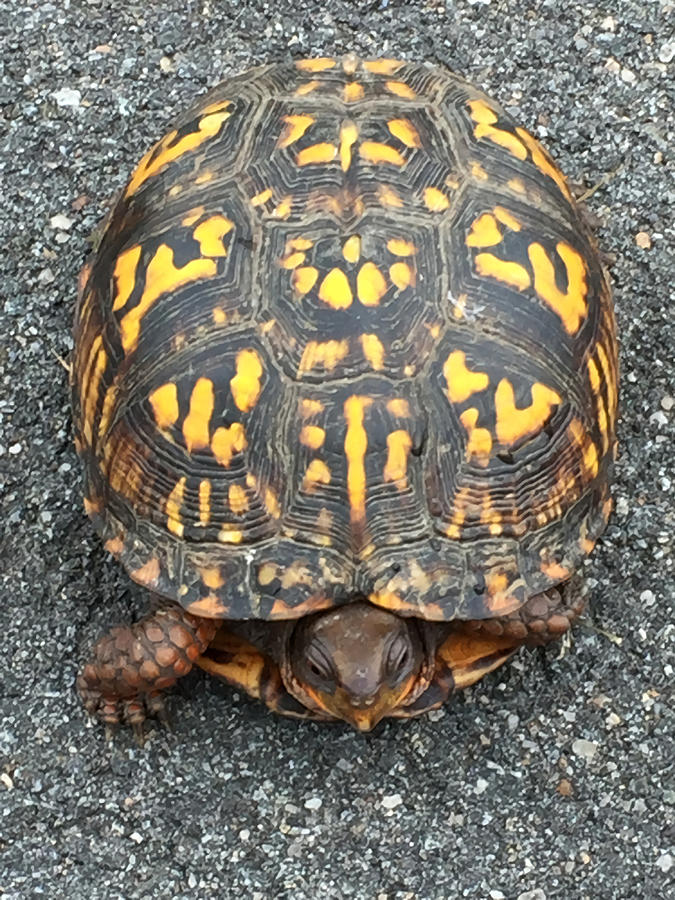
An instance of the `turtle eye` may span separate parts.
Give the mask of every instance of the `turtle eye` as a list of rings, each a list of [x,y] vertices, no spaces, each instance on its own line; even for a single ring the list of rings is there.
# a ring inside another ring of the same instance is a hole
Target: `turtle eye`
[[[334,676],[334,670],[332,662],[328,655],[322,647],[315,644],[308,648],[306,659],[306,663],[311,673],[318,678],[325,680],[331,680]]]
[[[387,675],[391,677],[401,675],[408,664],[410,659],[410,644],[405,635],[397,635],[390,647],[387,657],[386,665]]]

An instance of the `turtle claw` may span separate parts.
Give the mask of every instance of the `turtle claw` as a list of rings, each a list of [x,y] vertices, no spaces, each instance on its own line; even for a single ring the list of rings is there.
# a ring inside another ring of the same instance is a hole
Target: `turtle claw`
[[[135,721],[131,723],[131,726],[135,741],[139,748],[143,748],[145,743],[145,734],[143,725],[143,721]]]

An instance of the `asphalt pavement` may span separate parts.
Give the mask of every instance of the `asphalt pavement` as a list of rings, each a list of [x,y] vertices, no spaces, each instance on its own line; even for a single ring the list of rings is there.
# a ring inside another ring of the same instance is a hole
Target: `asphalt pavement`
[[[661,0],[619,0],[597,4],[559,0],[427,2],[221,2],[209,0],[157,3],[6,1],[0,14],[0,180],[2,184],[0,279],[0,893],[3,898],[289,898],[550,900],[675,897],[675,550],[675,319],[674,162],[675,4]],[[104,550],[82,512],[79,468],[72,445],[66,371],[77,276],[92,231],[144,151],[193,97],[232,73],[265,60],[348,53],[433,60],[463,73],[493,95],[542,139],[574,182],[596,190],[588,200],[602,248],[611,256],[621,345],[621,412],[614,517],[587,568],[593,601],[568,650],[525,653],[435,713],[411,722],[385,724],[368,737],[335,727],[289,722],[198,673],[188,677],[169,698],[173,732],[151,727],[143,750],[124,732],[110,745],[83,713],[72,683],[88,648],[112,623],[129,621],[142,610],[143,598]]]

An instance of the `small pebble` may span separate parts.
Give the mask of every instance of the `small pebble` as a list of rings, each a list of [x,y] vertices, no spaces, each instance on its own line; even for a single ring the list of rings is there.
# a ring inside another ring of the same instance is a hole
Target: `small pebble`
[[[66,88],[61,88],[61,89],[54,91],[51,95],[59,107],[79,107],[81,100],[81,93],[79,90]]]
[[[305,801],[304,807],[309,810],[317,810],[321,808],[323,802],[321,798],[317,797],[313,797]]]
[[[635,242],[638,247],[642,249],[650,249],[652,245],[651,238],[647,232],[642,231],[635,234]]]
[[[661,406],[664,410],[668,411],[672,410],[675,403],[675,398],[669,395],[665,395],[661,400]]]
[[[656,862],[656,864],[661,871],[665,874],[672,868],[675,863],[675,859],[673,857],[670,853],[664,853],[659,856]]]
[[[578,756],[589,761],[593,760],[598,748],[598,743],[584,739],[578,739],[573,742],[572,747],[573,752]]]
[[[662,45],[659,50],[658,57],[659,61],[665,64],[670,63],[675,57],[675,42],[670,42]]]
[[[392,810],[400,806],[403,802],[401,795],[397,793],[397,794],[382,796],[381,804],[385,809]]]
[[[56,214],[50,218],[50,224],[53,228],[61,230],[69,230],[73,224],[73,220],[69,218],[63,214]]]

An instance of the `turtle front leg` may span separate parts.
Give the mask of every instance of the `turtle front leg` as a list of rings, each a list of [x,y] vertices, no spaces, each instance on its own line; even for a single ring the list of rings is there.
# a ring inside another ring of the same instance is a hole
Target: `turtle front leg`
[[[457,624],[459,630],[471,633],[514,639],[528,646],[540,646],[562,637],[570,628],[572,623],[581,613],[585,605],[585,600],[582,595],[580,579],[575,579],[533,596],[519,609],[506,616],[482,620],[468,620]]]
[[[77,687],[87,711],[110,727],[122,721],[130,724],[138,736],[141,732],[141,725],[148,714],[161,717],[163,709],[160,693],[190,671],[195,661],[206,649],[213,638],[220,623],[215,620],[194,616],[175,604],[161,606],[134,625],[115,627],[95,645],[90,661],[84,666],[77,679]]]

